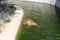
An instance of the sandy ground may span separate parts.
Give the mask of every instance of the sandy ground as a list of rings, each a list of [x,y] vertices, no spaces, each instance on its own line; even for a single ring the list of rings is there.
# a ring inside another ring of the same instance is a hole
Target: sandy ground
[[[23,14],[23,10],[21,8],[19,12],[18,10],[14,12],[17,14],[14,15],[11,22],[9,23],[7,23],[3,26],[5,27],[2,33],[0,33],[0,40],[15,40],[15,37],[19,27],[20,26]]]

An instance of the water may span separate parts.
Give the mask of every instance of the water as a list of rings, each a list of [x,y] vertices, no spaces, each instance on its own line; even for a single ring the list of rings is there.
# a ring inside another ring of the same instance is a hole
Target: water
[[[24,14],[24,20],[29,19],[31,19],[36,22],[39,26],[35,27],[29,28],[29,26],[26,26],[22,25],[23,28],[21,34],[19,34],[20,32],[18,30],[18,35],[17,40],[60,40],[60,9],[52,5],[43,3],[29,2],[20,2],[20,6],[24,9],[25,16]],[[22,22],[22,24],[23,24],[23,23]],[[37,29],[37,27],[38,27],[38,28]]]

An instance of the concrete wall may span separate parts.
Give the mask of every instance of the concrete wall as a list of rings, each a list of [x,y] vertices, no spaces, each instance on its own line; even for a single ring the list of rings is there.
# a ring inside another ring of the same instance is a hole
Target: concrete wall
[[[60,0],[56,0],[55,5],[60,8]]]
[[[20,4],[21,1],[28,1],[39,2],[46,3],[50,4],[55,5],[60,8],[60,0],[8,0],[8,3],[16,4]]]
[[[55,5],[56,0],[8,0],[9,3],[18,3],[22,1],[28,1],[39,2],[47,3]]]
[[[24,0],[27,1],[33,1],[38,2],[47,3],[55,5],[56,0]]]

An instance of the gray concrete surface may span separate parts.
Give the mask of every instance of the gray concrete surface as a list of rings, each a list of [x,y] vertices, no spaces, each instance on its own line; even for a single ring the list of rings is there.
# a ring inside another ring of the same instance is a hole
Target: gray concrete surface
[[[19,4],[23,1],[28,1],[39,2],[46,3],[50,4],[55,5],[60,8],[60,0],[7,0],[8,3],[17,4]]]

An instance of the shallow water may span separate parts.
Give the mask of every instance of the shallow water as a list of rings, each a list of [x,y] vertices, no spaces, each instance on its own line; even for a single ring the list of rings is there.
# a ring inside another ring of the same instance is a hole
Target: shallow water
[[[22,32],[21,33],[21,38],[19,33],[18,35],[20,36],[16,39],[21,40],[60,40],[60,9],[52,5],[48,4],[41,3],[31,2],[23,2],[19,5],[24,9],[25,17],[24,16],[25,20],[27,19],[31,19],[36,22],[39,26],[38,25],[39,28],[36,27],[28,28],[28,26],[23,26]],[[22,6],[22,4],[23,4],[23,5]],[[19,32],[19,31],[18,30],[18,32]]]

